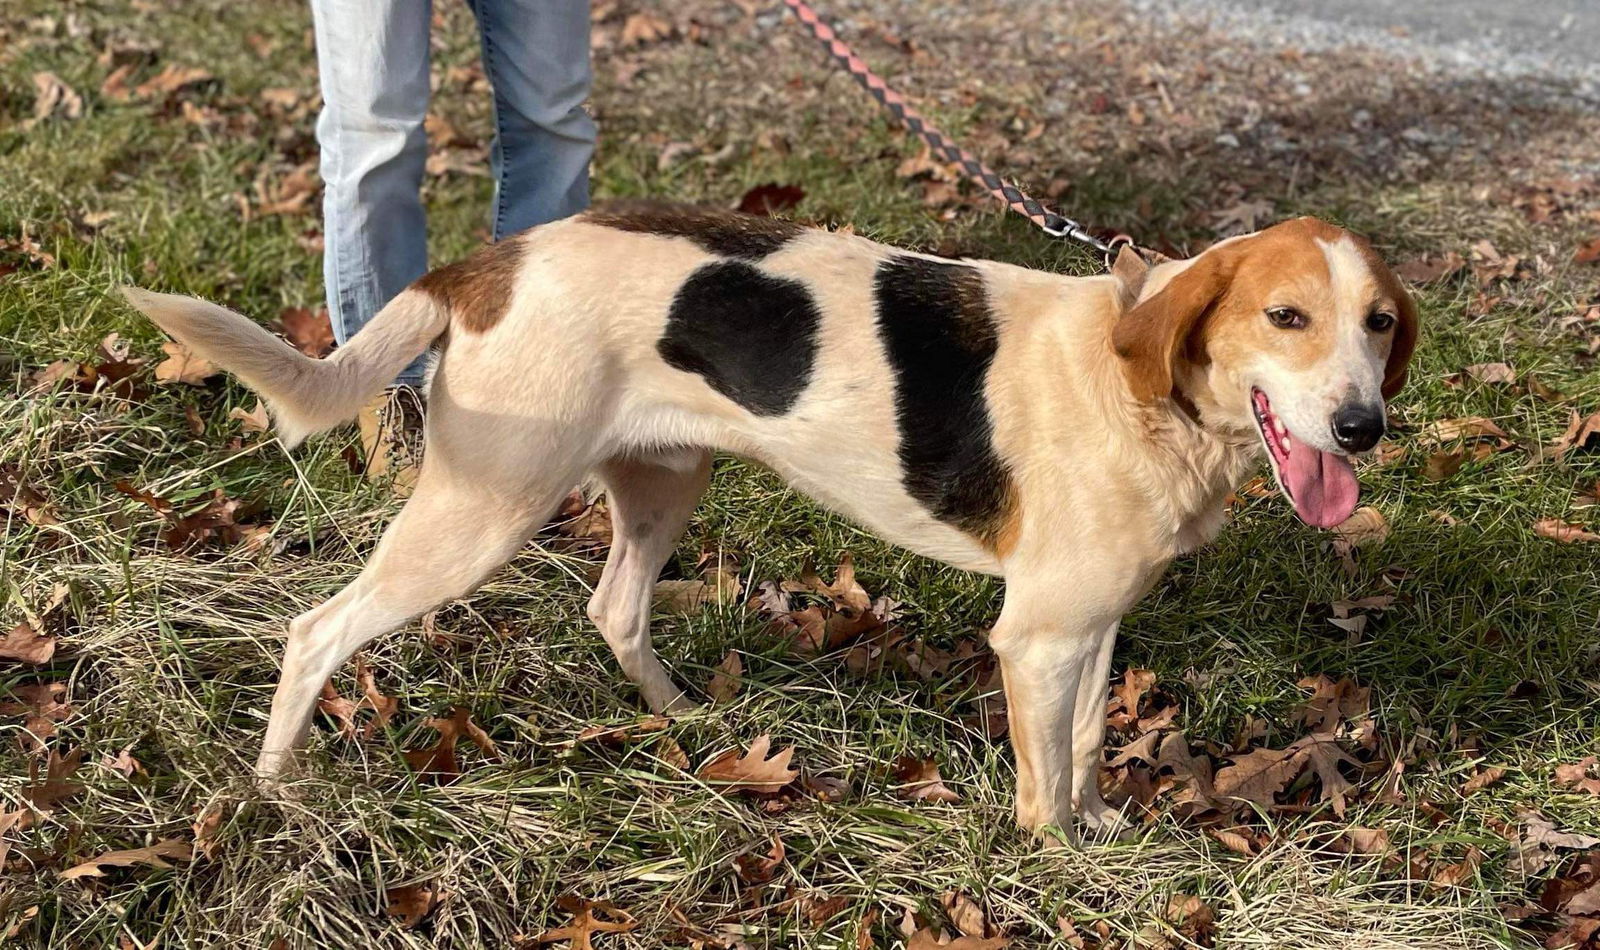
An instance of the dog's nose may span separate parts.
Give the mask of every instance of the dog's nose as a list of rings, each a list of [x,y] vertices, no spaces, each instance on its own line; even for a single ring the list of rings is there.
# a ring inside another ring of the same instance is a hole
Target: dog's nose
[[[1349,452],[1364,452],[1374,447],[1385,432],[1386,425],[1384,411],[1367,406],[1351,404],[1341,407],[1333,414],[1332,429],[1335,441]]]

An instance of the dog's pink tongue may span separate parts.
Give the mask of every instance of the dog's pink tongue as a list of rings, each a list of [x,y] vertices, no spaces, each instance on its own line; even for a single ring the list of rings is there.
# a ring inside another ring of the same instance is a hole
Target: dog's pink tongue
[[[1332,528],[1346,521],[1355,510],[1359,495],[1359,485],[1348,457],[1323,452],[1302,441],[1295,440],[1280,469],[1297,513],[1306,523],[1323,528]]]

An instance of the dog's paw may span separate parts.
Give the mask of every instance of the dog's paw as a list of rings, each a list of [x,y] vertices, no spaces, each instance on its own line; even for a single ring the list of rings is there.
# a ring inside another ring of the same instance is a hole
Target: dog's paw
[[[1096,795],[1093,800],[1086,803],[1079,808],[1079,818],[1089,836],[1101,840],[1124,840],[1134,831],[1135,825],[1121,810],[1109,806]]]

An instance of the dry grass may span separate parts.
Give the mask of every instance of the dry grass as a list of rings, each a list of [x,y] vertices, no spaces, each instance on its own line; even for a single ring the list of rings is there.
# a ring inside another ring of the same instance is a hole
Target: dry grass
[[[1233,853],[1195,827],[1163,818],[1133,840],[1042,853],[1012,828],[1009,750],[966,724],[977,697],[966,685],[888,675],[859,682],[833,660],[801,660],[739,607],[657,619],[657,644],[681,680],[702,688],[729,646],[746,653],[745,685],[735,702],[684,717],[657,738],[617,749],[571,742],[584,726],[631,721],[640,707],[581,612],[596,563],[553,544],[531,547],[476,597],[439,614],[448,648],[407,629],[366,654],[401,713],[368,744],[319,725],[306,778],[267,798],[243,780],[263,727],[285,621],[346,583],[399,502],[344,461],[355,434],[334,434],[291,456],[228,417],[252,401],[233,384],[164,388],[131,405],[107,393],[36,395],[26,373],[59,357],[87,358],[110,330],[154,357],[159,337],[106,295],[122,279],[215,297],[262,317],[319,299],[316,257],[297,241],[315,217],[239,219],[232,195],[306,150],[309,117],[266,119],[250,134],[227,134],[100,98],[94,44],[137,37],[161,46],[162,61],[207,66],[222,84],[196,101],[227,113],[257,109],[260,88],[311,83],[299,1],[170,11],[28,1],[0,22],[13,43],[0,62],[0,241],[31,233],[58,264],[0,277],[0,339],[8,371],[0,411],[0,457],[46,493],[61,523],[41,529],[10,513],[0,556],[7,628],[66,583],[73,623],[47,667],[0,669],[0,691],[40,679],[65,683],[75,710],[53,744],[86,749],[82,793],[19,834],[0,882],[0,933],[36,905],[15,939],[20,946],[247,946],[498,947],[562,922],[554,900],[566,891],[614,901],[642,923],[600,945],[661,947],[678,922],[737,924],[751,946],[850,946],[870,910],[879,946],[894,945],[905,909],[939,919],[939,894],[964,889],[1025,946],[1047,943],[1062,916],[1148,946],[1186,946],[1165,913],[1173,894],[1198,894],[1218,912],[1217,947],[1529,947],[1494,905],[1537,892],[1516,874],[1496,825],[1536,808],[1566,829],[1600,833],[1600,802],[1553,788],[1551,768],[1596,751],[1599,593],[1592,550],[1534,538],[1535,517],[1589,519],[1572,494],[1600,476],[1594,453],[1536,465],[1523,450],[1498,454],[1436,484],[1419,476],[1426,420],[1482,413],[1533,444],[1563,428],[1568,407],[1491,387],[1444,384],[1464,364],[1504,358],[1595,410],[1600,388],[1583,333],[1561,323],[1596,293],[1596,273],[1566,263],[1598,200],[1593,189],[1552,222],[1532,226],[1500,189],[1594,171],[1593,116],[1489,84],[1440,89],[1395,63],[1333,55],[1295,60],[1230,47],[1225,38],[1167,37],[1099,2],[1036,10],[1039,44],[1018,51],[1003,20],[968,10],[851,4],[850,35],[950,127],[1037,183],[1071,172],[1064,202],[1088,216],[1181,246],[1212,237],[1211,211],[1250,196],[1348,221],[1381,235],[1393,255],[1466,247],[1482,236],[1540,266],[1481,317],[1470,282],[1458,278],[1423,294],[1429,337],[1402,407],[1408,460],[1362,474],[1395,533],[1347,576],[1318,536],[1293,526],[1276,500],[1255,500],[1211,551],[1182,561],[1128,622],[1115,667],[1151,667],[1178,698],[1190,737],[1226,742],[1252,716],[1283,740],[1304,674],[1353,675],[1370,687],[1383,733],[1418,750],[1404,806],[1357,803],[1345,820],[1264,814],[1273,844],[1253,858]],[[604,141],[595,190],[729,201],[760,180],[795,181],[809,192],[798,212],[885,238],[1063,270],[1092,264],[974,203],[929,210],[893,169],[912,150],[796,34],[727,5],[696,2],[671,11],[685,39],[598,58]],[[891,549],[737,461],[727,459],[670,572],[688,573],[702,547],[733,553],[750,582],[854,553],[868,589],[903,602],[908,627],[944,646],[993,622],[1000,586]],[[850,795],[773,814],[748,800],[723,798],[663,758],[670,737],[694,762],[769,731],[809,770],[850,781]],[[216,490],[265,504],[270,545],[176,557],[156,541],[157,516],[111,487],[121,478],[182,503]],[[216,806],[225,813],[211,856],[174,871],[122,870],[86,883],[59,883],[55,872],[96,853],[191,835],[196,815]],[[463,743],[464,779],[443,788],[416,779],[399,754],[430,741],[425,719],[466,705],[498,744],[491,762]],[[1349,824],[1386,827],[1399,853],[1455,862],[1475,845],[1489,858],[1456,887],[1411,880],[1382,860],[1333,854],[1324,846]],[[840,915],[819,926],[792,909],[753,914],[729,862],[783,838],[789,859],[755,901],[770,910],[794,890],[849,898]],[[428,183],[439,257],[470,247],[486,206],[484,180],[454,176]],[[483,133],[487,103],[447,77],[475,48],[462,10],[444,4],[440,108],[471,135]],[[1387,566],[1406,567],[1400,602],[1353,643],[1326,622],[1326,603],[1383,589]],[[900,754],[933,754],[961,803],[902,802],[886,770]],[[84,117],[19,128],[32,111],[31,74],[51,69],[87,95]],[[1412,124],[1440,137],[1494,100],[1511,103],[1473,148],[1437,149],[1398,135]],[[0,800],[15,808],[30,767],[14,716],[0,722]],[[386,890],[427,881],[447,896],[416,930],[385,916]],[[1460,783],[1481,761],[1509,769],[1506,782],[1465,798]],[[130,779],[98,763],[127,747],[145,769]],[[1291,160],[1268,148],[1274,125],[1305,145]],[[1347,142],[1352,109],[1372,110],[1372,127]],[[908,57],[882,38],[887,29],[928,52]],[[273,49],[241,56],[238,38],[253,32]],[[74,221],[102,210],[116,213],[98,232]],[[658,162],[672,142],[688,144],[686,158]],[[1438,824],[1416,807],[1426,800],[1449,814]],[[1214,676],[1205,690],[1185,684],[1188,671]],[[1292,72],[1320,91],[1297,99]],[[192,437],[186,407],[208,425]]]

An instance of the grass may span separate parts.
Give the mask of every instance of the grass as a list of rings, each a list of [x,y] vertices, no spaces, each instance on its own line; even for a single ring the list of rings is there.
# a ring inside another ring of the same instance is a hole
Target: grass
[[[105,334],[119,332],[137,356],[156,357],[161,337],[107,292],[121,281],[209,296],[261,317],[320,300],[318,258],[299,241],[315,217],[240,218],[232,195],[309,155],[309,117],[209,128],[94,95],[105,73],[93,47],[132,36],[160,46],[161,61],[207,66],[221,85],[194,98],[226,119],[258,112],[261,89],[311,82],[302,4],[190,4],[183,10],[25,0],[0,23],[15,44],[0,60],[0,240],[31,234],[56,261],[0,277],[0,338],[7,377],[0,405],[0,458],[48,496],[62,523],[42,529],[11,513],[0,552],[6,630],[66,583],[72,623],[50,665],[0,668],[0,691],[42,679],[66,684],[75,710],[53,744],[86,749],[82,793],[12,842],[0,892],[0,929],[22,946],[500,946],[564,922],[559,894],[608,899],[640,917],[639,929],[600,945],[662,946],[677,927],[672,910],[703,926],[739,916],[750,946],[855,946],[861,920],[884,947],[906,909],[940,920],[939,894],[964,889],[1026,946],[1048,943],[1061,915],[1147,946],[1188,946],[1164,913],[1173,894],[1198,894],[1217,910],[1219,947],[1518,947],[1538,942],[1501,919],[1495,903],[1536,896],[1538,883],[1519,879],[1496,826],[1534,808],[1563,828],[1600,834],[1600,802],[1554,788],[1553,767],[1596,752],[1600,724],[1600,594],[1593,549],[1534,537],[1537,517],[1597,522],[1571,502],[1600,472],[1594,453],[1534,464],[1525,451],[1501,452],[1438,483],[1419,476],[1429,419],[1492,416],[1520,440],[1547,442],[1566,425],[1568,406],[1444,377],[1466,364],[1503,359],[1595,410],[1600,378],[1554,319],[1570,312],[1594,278],[1559,264],[1519,289],[1517,300],[1474,318],[1468,283],[1450,280],[1421,294],[1427,336],[1399,413],[1406,460],[1362,472],[1367,499],[1387,515],[1394,533],[1347,575],[1321,535],[1294,524],[1278,499],[1253,499],[1211,549],[1180,561],[1125,623],[1114,669],[1151,668],[1182,705],[1179,723],[1193,739],[1226,742],[1253,716],[1285,742],[1301,676],[1323,672],[1369,684],[1383,734],[1416,752],[1405,806],[1357,802],[1348,816],[1263,814],[1273,842],[1256,857],[1237,856],[1193,826],[1164,817],[1131,840],[1042,853],[1012,826],[1010,750],[967,726],[972,690],[895,675],[855,681],[836,661],[795,659],[760,619],[735,606],[656,620],[656,644],[680,680],[702,689],[728,647],[746,653],[745,685],[735,702],[683,717],[665,732],[695,760],[769,732],[811,771],[849,780],[848,797],[775,813],[715,793],[666,760],[659,739],[616,749],[571,741],[584,726],[631,722],[641,707],[581,612],[597,563],[548,543],[532,546],[476,597],[440,612],[437,628],[461,640],[442,649],[411,628],[374,644],[365,656],[401,713],[368,744],[349,742],[319,721],[309,775],[288,798],[264,798],[243,779],[262,731],[286,621],[346,584],[400,501],[345,462],[357,436],[336,432],[291,455],[228,417],[254,400],[234,383],[154,388],[149,400],[30,391],[25,374],[58,358],[88,359]],[[597,195],[645,193],[730,202],[759,181],[801,182],[809,194],[797,212],[898,243],[952,249],[1049,269],[1088,270],[1093,262],[994,212],[963,207],[943,222],[893,170],[911,149],[837,78],[814,108],[776,117],[789,149],[742,146],[730,161],[657,164],[664,143],[752,135],[767,119],[660,109],[660,93],[622,88],[612,52],[599,58],[605,143],[594,172]],[[726,458],[669,571],[688,576],[702,549],[735,553],[746,580],[787,577],[851,551],[868,590],[902,601],[908,627],[945,646],[994,622],[1002,587],[886,546],[738,460]],[[1531,257],[1568,238],[1463,197],[1464,187],[1403,180],[1311,183],[1278,204],[1280,213],[1320,213],[1390,236],[1391,257],[1484,237]],[[185,504],[222,491],[265,505],[273,540],[264,550],[174,555],[156,542],[156,516],[111,487],[119,478]],[[1176,241],[1200,237],[1187,216],[1206,178],[1138,181],[1125,165],[1082,177],[1073,206],[1101,218],[1146,196],[1155,224]],[[187,836],[198,812],[227,804],[212,856],[174,871],[121,870],[81,883],[58,882],[55,872],[93,854]],[[1473,845],[1489,858],[1457,886],[1437,888],[1366,858],[1330,855],[1320,846],[1347,825],[1386,827],[1399,850],[1456,861]],[[416,780],[399,754],[430,741],[425,719],[466,705],[500,749],[493,762],[462,746],[467,775],[445,788]],[[778,835],[789,858],[758,904],[812,891],[848,898],[846,910],[820,926],[791,910],[749,915],[731,860]],[[454,176],[428,182],[436,260],[473,246],[488,204],[484,179]],[[961,803],[904,803],[886,772],[901,754],[934,755]],[[83,117],[26,127],[32,74],[52,70],[87,97]],[[1388,590],[1401,596],[1355,643],[1327,622],[1328,602]],[[387,889],[427,881],[449,896],[414,930],[384,915]],[[14,716],[0,723],[0,798],[15,808],[30,767]],[[470,61],[475,46],[463,11],[446,8],[435,69]],[[651,83],[691,83],[706,55],[688,44],[652,63]],[[481,134],[485,102],[446,82],[438,107]],[[1505,782],[1465,798],[1458,787],[1480,762],[1508,769]],[[977,111],[935,110],[956,133],[983,132]],[[97,763],[127,747],[144,769],[131,779]],[[1417,803],[1437,803],[1449,817],[1435,825]],[[114,214],[98,231],[80,223],[95,211]],[[185,409],[205,420],[205,435],[190,435]]]

